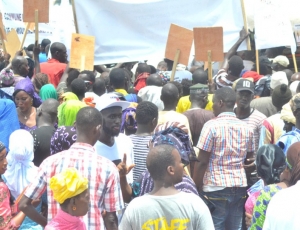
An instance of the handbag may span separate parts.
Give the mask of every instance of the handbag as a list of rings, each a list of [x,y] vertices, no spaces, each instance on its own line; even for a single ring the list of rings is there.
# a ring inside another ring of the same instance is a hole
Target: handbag
[[[214,213],[213,212],[215,209],[216,208],[214,203],[210,200],[204,195],[200,192],[198,192],[198,193],[200,197],[207,206],[210,212],[210,213]]]

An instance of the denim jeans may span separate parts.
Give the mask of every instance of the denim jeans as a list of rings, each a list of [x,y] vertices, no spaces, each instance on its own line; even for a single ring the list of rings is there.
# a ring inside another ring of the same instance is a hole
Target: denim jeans
[[[203,192],[203,196],[204,195],[215,204],[215,209],[212,214],[213,223],[214,223],[215,230],[241,230],[242,228],[243,212],[246,199],[246,187],[228,187],[222,190],[211,192]]]

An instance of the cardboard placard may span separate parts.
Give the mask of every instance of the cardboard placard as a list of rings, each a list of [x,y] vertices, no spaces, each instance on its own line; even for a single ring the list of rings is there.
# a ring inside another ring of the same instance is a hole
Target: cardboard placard
[[[176,25],[175,24],[171,24],[167,41],[165,53],[165,58],[167,58],[171,60],[174,60],[176,53],[177,49],[180,50],[180,54],[179,58],[178,63],[186,65],[188,65],[189,58],[193,40],[193,31]]]
[[[95,37],[81,34],[72,34],[72,38],[70,56],[70,62],[69,64],[70,68],[76,68],[82,70],[88,70],[93,71],[94,69],[94,59],[95,41]]]
[[[2,18],[2,13],[0,13],[0,35],[2,39],[2,40],[6,40],[7,39],[5,30]]]
[[[37,10],[39,11],[38,16],[39,14],[38,19],[39,23],[49,23],[49,0],[23,0],[23,21],[26,22],[35,22],[35,10]]]
[[[207,51],[211,49],[211,60],[214,61],[223,61],[224,59],[223,46],[223,28],[221,27],[202,27],[198,28],[193,28],[194,33],[195,55],[195,59],[198,61],[208,61],[208,56]]]
[[[19,39],[18,35],[15,29],[12,29],[7,35],[7,41],[5,41],[5,44],[7,52],[8,53],[9,53],[13,58],[18,50],[19,52],[19,50],[21,43]]]

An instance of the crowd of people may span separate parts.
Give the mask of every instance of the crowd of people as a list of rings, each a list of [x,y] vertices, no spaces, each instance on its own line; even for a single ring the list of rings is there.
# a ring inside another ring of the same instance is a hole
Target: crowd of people
[[[148,229],[243,230],[300,229],[297,207],[300,201],[297,197],[300,190],[300,73],[294,73],[287,57],[282,54],[283,48],[266,49],[259,57],[259,74],[251,51],[236,52],[239,46],[249,34],[243,29],[238,40],[225,55],[223,64],[211,81],[202,62],[193,60],[191,66],[176,69],[174,80],[170,79],[173,62],[168,59],[159,60],[156,67],[143,62],[120,63],[94,66],[94,71],[80,71],[69,68],[65,44],[44,39],[40,45],[36,43],[16,53],[14,57],[7,53],[0,56],[0,213],[0,229],[57,229],[114,229],[129,230]]]

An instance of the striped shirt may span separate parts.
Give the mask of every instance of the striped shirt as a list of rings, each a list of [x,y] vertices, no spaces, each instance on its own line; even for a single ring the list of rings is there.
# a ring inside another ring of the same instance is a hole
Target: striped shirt
[[[197,147],[207,152],[211,152],[211,156],[209,160],[209,165],[205,173],[203,180],[203,185],[230,187],[247,187],[247,182],[246,175],[243,166],[244,161],[248,152],[254,152],[253,130],[242,121],[236,118],[236,115],[232,112],[223,112],[217,117],[207,122],[204,126],[201,133]]]
[[[123,200],[120,185],[119,173],[115,165],[109,160],[98,155],[93,147],[88,144],[82,143],[74,143],[69,150],[55,154],[45,159],[40,166],[38,173],[35,179],[28,187],[25,193],[25,195],[31,199],[36,199],[40,198],[47,188],[48,206],[48,222],[54,218],[60,208],[58,203],[54,200],[52,192],[49,185],[50,179],[56,174],[69,167],[75,167],[83,177],[88,178],[90,195],[90,211],[82,218],[88,229],[105,229],[105,227],[101,212],[105,210],[108,212],[115,212],[124,208]]]
[[[147,169],[146,166],[146,159],[149,152],[148,144],[152,137],[151,135],[141,136],[139,136],[134,134],[129,136],[131,139],[133,144],[134,160],[135,167],[133,169],[133,179],[134,181],[139,178],[140,175]]]

